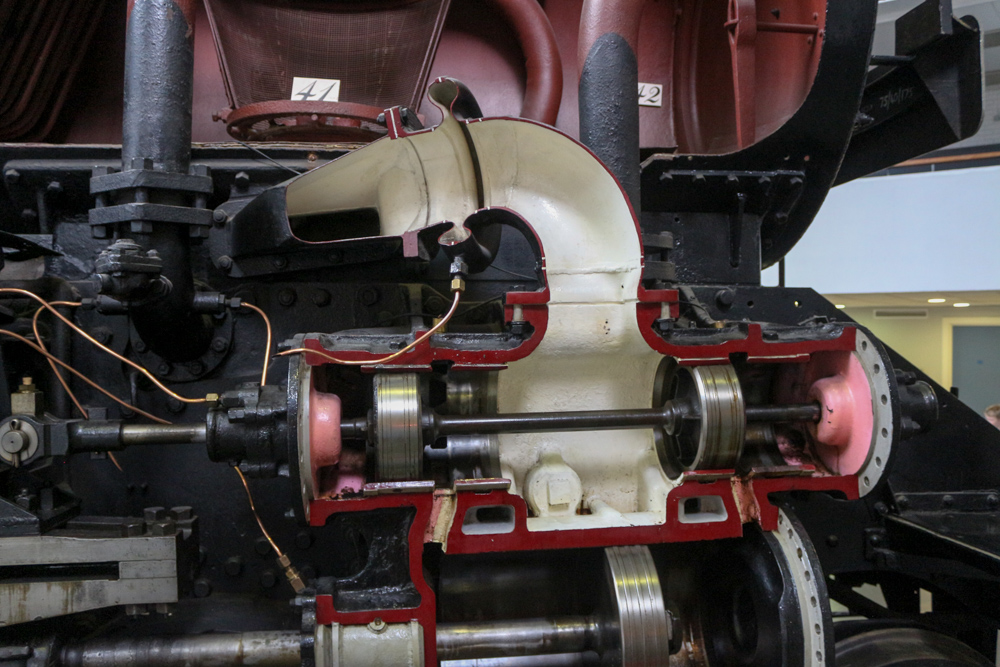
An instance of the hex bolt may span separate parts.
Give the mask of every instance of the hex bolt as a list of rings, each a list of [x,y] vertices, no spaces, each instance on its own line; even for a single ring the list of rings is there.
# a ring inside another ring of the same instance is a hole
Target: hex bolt
[[[260,555],[264,556],[270,553],[271,549],[270,545],[267,539],[263,537],[258,537],[255,541],[254,546],[256,552]]]
[[[145,521],[149,523],[162,520],[166,518],[166,508],[162,507],[148,507],[143,509],[143,517]]]
[[[170,413],[175,414],[179,414],[185,410],[186,406],[183,402],[178,399],[174,397],[168,397],[166,401],[166,408]]]
[[[228,576],[234,577],[238,576],[242,573],[244,564],[243,558],[239,556],[232,556],[226,560],[223,567],[225,572]]]
[[[869,536],[869,542],[873,547],[877,547],[882,544],[882,539],[881,535],[877,534],[873,534]]]
[[[995,493],[989,493],[986,498],[987,505],[992,509],[996,509],[1000,504],[1000,497]]]
[[[173,519],[167,518],[162,520],[153,522],[149,526],[151,534],[155,536],[168,536],[176,534],[176,523]]]
[[[233,265],[233,261],[231,257],[224,255],[222,255],[215,260],[215,263],[218,268],[224,271],[229,271]]]
[[[909,504],[909,499],[906,495],[901,495],[896,498],[896,503],[900,510],[904,510],[908,508]]]
[[[218,353],[223,353],[229,348],[229,342],[225,338],[217,337],[212,340],[211,346],[212,350]]]
[[[299,549],[304,550],[309,549],[313,543],[313,537],[308,531],[299,531],[295,537],[295,544]]]
[[[194,516],[193,508],[190,506],[177,506],[169,509],[169,513],[176,521],[186,521],[191,520]]]
[[[244,189],[248,187],[250,183],[250,175],[246,172],[242,171],[235,174],[235,185],[239,188]]]
[[[58,181],[50,181],[47,186],[47,191],[52,194],[62,193],[63,189],[62,184]]]
[[[832,534],[826,537],[826,544],[831,548],[836,548],[839,544],[839,538],[836,534]]]
[[[295,290],[290,288],[284,288],[278,291],[278,301],[282,306],[289,307],[295,303],[297,299],[297,294]]]
[[[111,342],[114,333],[106,327],[97,327],[90,332],[96,340],[102,344],[106,345]]]
[[[126,519],[122,524],[121,528],[123,537],[135,537],[142,536],[144,529],[144,524],[142,520],[136,519]]]
[[[875,511],[880,515],[884,516],[884,515],[888,514],[888,508],[886,504],[882,502],[877,502],[874,506]]]
[[[277,269],[283,269],[287,267],[288,263],[288,258],[281,256],[277,256],[272,259],[272,265]]]
[[[202,578],[194,580],[193,588],[194,597],[203,598],[210,596],[212,592],[212,586],[208,579]]]
[[[135,340],[132,344],[133,349],[140,354],[144,353],[147,349],[147,345],[141,340]]]
[[[954,497],[949,494],[947,494],[942,497],[941,502],[942,507],[947,508],[951,508],[954,504]]]
[[[10,169],[5,170],[4,175],[5,180],[9,184],[13,184],[17,182],[20,178],[21,174],[15,169]]]
[[[735,292],[730,289],[722,289],[716,292],[715,298],[717,305],[721,308],[728,308],[735,302]]]
[[[277,584],[278,580],[274,570],[268,569],[261,572],[259,576],[259,583],[264,588],[272,588]]]
[[[165,361],[160,363],[157,367],[157,374],[161,376],[166,376],[170,374],[172,370],[171,366],[172,365]]]
[[[205,370],[204,364],[201,362],[196,360],[187,363],[187,368],[189,372],[193,375],[201,375]]]
[[[379,302],[380,296],[379,291],[375,288],[369,287],[362,290],[360,294],[360,299],[364,306],[372,306]]]
[[[221,209],[216,209],[213,213],[213,221],[219,226],[224,226],[227,221],[228,221],[229,217],[225,211]]]

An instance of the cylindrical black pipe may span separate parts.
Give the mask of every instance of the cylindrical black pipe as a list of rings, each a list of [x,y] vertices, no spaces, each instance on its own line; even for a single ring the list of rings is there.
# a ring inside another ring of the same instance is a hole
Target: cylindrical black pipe
[[[154,170],[187,174],[190,164],[194,58],[194,3],[190,0],[136,0],[128,20],[126,44],[122,157],[122,170],[149,168],[143,161],[148,160]],[[132,309],[131,314],[139,335],[152,351],[172,362],[196,360],[206,349],[211,340],[211,333],[192,309],[194,294],[188,225],[152,222],[150,232],[128,232],[147,249],[157,251],[162,261],[162,275],[170,281],[172,288],[166,297]],[[188,195],[167,190],[146,193],[152,203],[187,206]]]
[[[126,42],[122,154],[123,168],[130,169],[133,159],[152,159],[154,170],[187,173],[190,164],[194,57],[194,26],[191,20],[191,3],[175,0],[135,0],[128,22]]]
[[[193,664],[202,667],[219,667],[237,665],[264,667],[297,667],[301,664],[300,649],[301,634],[294,631],[273,631],[226,634],[212,634],[159,637],[115,639],[99,639],[63,648],[59,656],[59,665],[66,667],[121,667],[125,665],[143,665],[147,667],[186,667]]]
[[[596,154],[617,178],[637,214],[640,210],[640,185],[638,81],[638,35],[642,11],[649,0],[585,0],[582,9],[578,47],[578,61],[580,69],[579,94],[580,140]]]
[[[191,361],[201,356],[211,342],[211,330],[205,326],[202,316],[194,311],[193,306],[195,291],[191,266],[189,232],[186,226],[166,223],[154,223],[152,233],[134,235],[146,248],[157,250],[163,262],[161,274],[170,281],[172,288],[166,296],[144,305],[132,307],[130,311],[137,332],[150,349],[171,362]]]

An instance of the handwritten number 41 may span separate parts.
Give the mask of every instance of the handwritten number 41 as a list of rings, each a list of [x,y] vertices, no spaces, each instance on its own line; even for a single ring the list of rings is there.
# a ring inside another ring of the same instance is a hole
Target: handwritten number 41
[[[329,93],[337,86],[337,83],[333,83],[322,92],[322,94],[316,93],[315,95],[313,92],[318,82],[314,80],[309,84],[309,86],[295,93],[298,98],[303,101],[307,101],[313,98],[317,98],[317,101],[324,101]]]

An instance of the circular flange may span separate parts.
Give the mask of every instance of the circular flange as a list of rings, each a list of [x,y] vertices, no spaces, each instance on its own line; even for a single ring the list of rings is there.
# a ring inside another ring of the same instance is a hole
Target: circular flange
[[[854,353],[860,362],[871,389],[871,401],[873,416],[870,452],[857,474],[858,478],[859,495],[864,496],[872,490],[884,474],[888,466],[891,451],[896,435],[898,420],[898,399],[894,373],[890,361],[881,344],[869,336],[859,327],[856,333],[856,344]]]
[[[670,628],[658,574],[648,546],[617,546],[605,548],[605,573],[610,595],[608,614],[612,622],[607,624],[607,649],[602,652],[602,664],[624,667],[660,667],[669,663],[670,645]]]
[[[665,356],[657,370],[653,399],[653,408],[660,408],[668,401],[687,406],[691,416],[676,421],[672,428],[653,430],[659,460],[670,479],[677,479],[682,473],[697,470],[707,470],[735,468],[743,449],[746,427],[745,405],[739,379],[733,366],[726,364],[689,367],[680,367],[674,359]]]
[[[380,481],[398,481],[419,479],[422,473],[423,449],[421,421],[421,406],[418,377],[415,373],[387,374],[376,374],[373,380],[374,398],[374,443],[378,477]]]

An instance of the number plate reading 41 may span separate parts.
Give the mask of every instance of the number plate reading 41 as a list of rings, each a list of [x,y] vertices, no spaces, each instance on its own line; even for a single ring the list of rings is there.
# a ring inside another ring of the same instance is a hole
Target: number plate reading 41
[[[294,77],[290,99],[298,101],[312,101],[339,102],[341,80],[301,77]]]
[[[662,103],[663,86],[659,84],[643,83],[638,83],[638,102],[640,106],[661,107]]]

